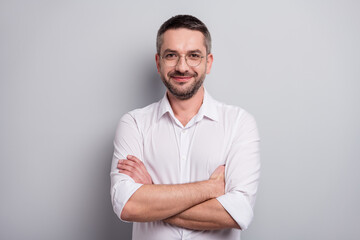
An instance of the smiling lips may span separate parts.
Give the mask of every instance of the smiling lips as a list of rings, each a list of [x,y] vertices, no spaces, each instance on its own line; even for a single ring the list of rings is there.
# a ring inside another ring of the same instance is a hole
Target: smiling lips
[[[193,76],[172,76],[171,78],[175,80],[177,82],[181,82],[181,83],[189,81],[192,77]]]

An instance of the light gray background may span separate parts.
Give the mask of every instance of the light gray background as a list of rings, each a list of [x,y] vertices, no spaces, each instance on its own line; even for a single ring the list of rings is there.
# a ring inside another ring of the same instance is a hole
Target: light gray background
[[[208,91],[218,100],[243,107],[256,117],[262,139],[262,174],[253,223],[241,238],[246,240],[289,239],[359,239],[360,165],[360,106],[360,6],[359,1],[208,1],[58,1],[8,1],[0,0],[0,194],[0,239],[131,239],[131,224],[122,223],[111,210],[109,172],[112,153],[112,142],[117,122],[124,113],[135,108],[142,107],[161,98],[165,91],[157,74],[154,61],[156,32],[163,21],[179,13],[193,14],[205,22],[212,33],[214,60],[212,72],[205,80]]]

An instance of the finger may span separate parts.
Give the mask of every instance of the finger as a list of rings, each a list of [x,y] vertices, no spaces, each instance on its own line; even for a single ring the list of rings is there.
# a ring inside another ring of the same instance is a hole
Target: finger
[[[127,164],[126,161],[128,160],[124,159],[121,159],[118,161],[117,168],[120,168],[121,165]]]
[[[120,159],[117,164],[117,168],[118,168],[122,165],[124,160],[122,159]]]
[[[133,173],[138,176],[146,176],[146,172],[143,171],[141,167],[137,164],[133,162],[125,160],[122,164],[118,164],[118,168],[120,169],[124,169]]]
[[[138,165],[136,162],[129,160],[125,159],[127,160],[122,160],[124,161],[120,164],[125,165],[127,165],[135,167],[139,166]]]
[[[118,162],[117,168],[121,168],[119,167],[126,165],[135,167],[135,163],[132,162],[127,160],[122,160]]]
[[[145,166],[143,162],[136,157],[132,155],[128,155],[126,160],[123,160],[119,167],[125,169],[129,171],[137,177],[142,183],[150,184],[154,183],[152,181],[152,179]],[[123,167],[127,165],[128,167]]]
[[[136,157],[132,155],[128,155],[127,158],[127,159],[130,163],[131,160],[137,167],[141,168],[141,170],[145,173],[147,173],[147,170],[143,162]]]
[[[131,169],[120,169],[119,172],[127,175],[133,179],[136,183],[147,184],[152,184],[152,181],[150,181],[143,175],[138,173],[135,168]],[[132,168],[130,166],[126,166],[125,168],[130,167],[128,168]]]
[[[119,173],[121,173],[125,174],[129,176],[130,175],[130,171],[125,170],[121,169],[120,168]]]
[[[130,171],[124,170],[119,170],[119,173],[125,174],[126,175],[130,177],[131,177],[132,173]]]
[[[128,160],[133,161],[139,164],[140,164],[143,162],[136,157],[132,155],[128,155],[127,158]]]
[[[136,159],[137,164],[136,165],[136,166],[143,176],[145,180],[146,178],[147,180],[151,179],[150,175],[146,168],[144,163],[138,159]],[[153,180],[149,181],[152,182],[152,181]],[[149,182],[148,180],[147,182]]]
[[[121,170],[126,170],[132,172],[134,172],[136,169],[133,167],[129,165],[121,165],[117,168]]]
[[[137,177],[139,176],[130,169],[128,169],[124,168],[126,169],[121,169],[120,168],[119,173],[123,173],[133,178],[136,177]]]
[[[121,169],[125,169],[133,173],[137,176],[143,179],[146,179],[148,174],[147,171],[144,171],[139,164],[132,162],[133,161],[124,160],[123,163],[119,164],[118,163],[118,168]]]
[[[140,168],[135,168],[131,166],[127,165],[121,165],[119,173],[126,172],[126,174],[132,178],[138,183],[147,184],[151,184],[153,183],[151,178],[149,174],[147,172],[143,172]]]
[[[125,174],[130,177],[137,183],[141,183],[141,181],[133,172],[125,170],[120,170],[119,173]]]
[[[140,160],[136,157],[132,155],[128,155],[127,158],[129,160],[136,162],[141,167],[143,171],[147,173],[147,170],[143,162],[143,161]]]
[[[135,167],[140,168],[140,164],[132,159],[125,159],[122,163],[122,164],[127,165],[129,165]]]

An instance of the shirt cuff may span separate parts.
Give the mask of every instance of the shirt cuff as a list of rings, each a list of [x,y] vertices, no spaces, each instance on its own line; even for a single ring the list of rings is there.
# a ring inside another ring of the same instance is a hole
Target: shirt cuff
[[[247,229],[253,218],[253,211],[247,199],[243,194],[239,192],[233,191],[234,192],[229,192],[224,195],[218,197],[217,199],[220,203],[231,216],[237,223],[240,227],[242,231],[246,229]]]
[[[128,179],[124,179],[116,183],[112,188],[112,203],[114,211],[121,221],[125,222],[129,222],[122,219],[121,218],[121,214],[123,209],[129,198],[144,184],[136,183],[133,179],[129,178]]]

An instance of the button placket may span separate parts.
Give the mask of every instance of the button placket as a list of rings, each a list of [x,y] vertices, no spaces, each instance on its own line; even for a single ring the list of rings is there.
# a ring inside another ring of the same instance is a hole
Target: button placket
[[[188,148],[186,138],[185,129],[181,129],[180,132],[180,165],[182,170],[184,171],[186,165],[187,149]],[[181,180],[185,181],[185,176],[182,176],[183,179]]]
[[[183,128],[180,132],[180,139],[181,145],[180,143],[181,147],[180,152],[181,156],[181,160],[184,161],[186,160],[186,145],[185,141],[186,141],[185,131]]]

